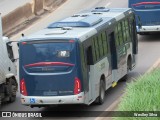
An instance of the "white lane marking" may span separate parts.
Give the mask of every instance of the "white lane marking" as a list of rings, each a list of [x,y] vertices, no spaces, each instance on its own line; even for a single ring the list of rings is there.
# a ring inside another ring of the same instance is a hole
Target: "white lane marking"
[[[110,2],[108,3],[107,3],[105,7],[107,7],[112,3]]]

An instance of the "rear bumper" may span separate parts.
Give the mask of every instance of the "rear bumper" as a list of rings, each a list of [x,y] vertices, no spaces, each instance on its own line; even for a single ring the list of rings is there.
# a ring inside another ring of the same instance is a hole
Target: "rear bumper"
[[[137,29],[137,33],[148,32],[160,32],[160,25],[157,25],[153,26],[142,26],[140,29],[137,25],[136,27]]]
[[[21,103],[24,105],[52,105],[67,104],[84,104],[84,92],[81,92],[81,93],[77,95],[61,96],[25,96],[21,95]]]

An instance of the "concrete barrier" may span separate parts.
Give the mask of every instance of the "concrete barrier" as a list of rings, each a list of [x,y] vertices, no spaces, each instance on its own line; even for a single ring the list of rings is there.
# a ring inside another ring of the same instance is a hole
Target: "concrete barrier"
[[[48,7],[52,6],[55,0],[45,0],[43,1],[44,7]]]
[[[62,4],[62,3],[66,1],[67,0],[54,0],[54,5],[52,6],[58,6]]]
[[[49,7],[51,8],[47,10],[51,10],[56,8],[66,1],[67,0],[34,0],[30,3],[28,3],[20,7],[19,7],[13,11],[6,15],[2,17],[3,33],[4,34],[10,34],[13,30],[15,33],[16,29],[15,28],[20,25],[21,25],[27,21],[35,17],[35,15],[41,15],[44,11],[45,7]]]
[[[43,5],[43,0],[34,0],[34,14],[36,15],[40,15],[44,12]]]
[[[18,8],[6,15],[2,17],[2,19],[3,33],[5,34],[13,29],[19,25],[26,22],[26,21],[31,19],[35,16],[34,15],[32,11],[32,4],[28,3],[26,4],[25,5]]]
[[[51,10],[56,8],[60,5],[66,1],[67,0],[45,0],[43,1],[44,9]]]

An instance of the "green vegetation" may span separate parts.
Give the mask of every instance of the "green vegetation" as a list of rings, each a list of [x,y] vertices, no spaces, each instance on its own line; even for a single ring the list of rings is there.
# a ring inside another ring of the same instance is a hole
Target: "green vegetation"
[[[140,77],[135,81],[127,84],[127,86],[124,97],[122,98],[121,102],[118,107],[118,111],[160,111],[160,69],[156,69],[151,72],[144,75]],[[152,119],[156,120],[160,120],[160,118],[155,118],[157,117],[151,118],[142,117],[134,118],[136,117],[130,118],[132,117],[128,118],[118,117],[113,119],[116,120],[148,120]]]

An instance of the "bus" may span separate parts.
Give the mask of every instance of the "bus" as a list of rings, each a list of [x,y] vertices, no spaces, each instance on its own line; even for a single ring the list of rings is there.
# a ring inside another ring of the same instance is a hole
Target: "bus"
[[[133,9],[136,15],[136,23],[137,33],[141,35],[143,35],[151,33],[158,32],[160,31],[160,13],[159,15],[160,11],[160,0],[129,0],[129,7]]]
[[[136,24],[134,12],[129,8],[114,8],[110,9],[102,7],[96,7],[98,8],[84,11],[59,21],[51,23],[48,27],[30,35],[22,37],[19,43],[19,52],[20,56],[19,60],[20,80],[20,85],[21,101],[23,105],[34,107],[40,107],[52,105],[73,104],[82,104],[89,105],[94,102],[98,104],[103,104],[105,97],[105,91],[111,87],[115,87],[118,81],[122,78],[126,76],[128,72],[134,69],[136,65],[136,60],[138,52],[138,45],[136,30]]]

